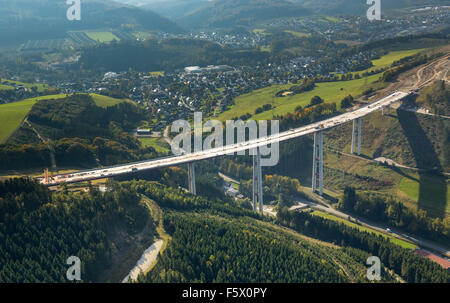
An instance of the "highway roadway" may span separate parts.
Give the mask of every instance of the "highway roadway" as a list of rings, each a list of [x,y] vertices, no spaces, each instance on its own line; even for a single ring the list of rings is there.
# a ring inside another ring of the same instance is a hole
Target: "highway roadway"
[[[139,171],[164,168],[213,158],[251,149],[300,137],[320,131],[329,129],[368,115],[401,100],[411,93],[397,91],[381,99],[349,112],[312,124],[254,140],[225,146],[179,156],[173,156],[145,161],[115,166],[82,171],[74,173],[57,175],[50,178],[48,184],[44,178],[38,178],[40,183],[47,186],[55,186],[64,183],[68,184],[112,177],[135,173]]]

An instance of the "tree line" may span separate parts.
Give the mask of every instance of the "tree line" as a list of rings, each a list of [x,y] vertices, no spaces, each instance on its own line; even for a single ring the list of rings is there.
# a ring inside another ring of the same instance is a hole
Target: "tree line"
[[[111,265],[111,257],[113,253],[113,240],[117,232],[131,235],[140,231],[148,223],[153,224],[146,208],[140,204],[140,196],[128,188],[116,185],[114,192],[106,193],[101,193],[94,189],[87,193],[71,193],[64,190],[58,193],[52,193],[46,188],[28,179],[22,178],[8,180],[0,183],[0,282],[67,282],[66,273],[68,269],[66,261],[69,256],[78,256],[81,260],[81,274],[82,282],[94,282],[102,270]]]
[[[358,229],[347,226],[343,223],[339,223],[303,212],[290,212],[286,207],[278,211],[277,216],[279,224],[292,228],[301,233],[330,242],[334,242],[344,247],[352,247],[367,252],[372,255],[379,257],[382,263],[401,277],[407,282],[412,283],[422,283],[426,282],[441,283],[450,283],[450,273],[432,261],[415,254],[410,250],[398,246],[389,242],[389,240],[371,233],[358,231]]]
[[[427,216],[426,212],[420,209],[411,209],[405,206],[400,202],[391,197],[387,198],[383,198],[375,194],[363,193],[357,193],[353,187],[346,187],[342,198],[338,205],[339,208],[361,216],[377,222],[382,222],[392,226],[420,236],[446,243],[450,242],[450,218],[434,218]]]

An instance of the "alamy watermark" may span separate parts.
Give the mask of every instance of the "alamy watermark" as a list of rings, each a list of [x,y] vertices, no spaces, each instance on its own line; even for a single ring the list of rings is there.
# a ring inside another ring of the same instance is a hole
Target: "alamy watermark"
[[[367,270],[367,279],[370,281],[380,281],[381,279],[381,262],[380,258],[375,256],[372,256],[367,259],[366,264],[370,266]]]
[[[367,5],[371,5],[370,6],[367,12],[367,17],[369,21],[373,21],[375,20],[380,21],[381,19],[381,0],[367,0]]]
[[[67,11],[66,16],[69,21],[80,21],[81,19],[81,0],[67,0],[66,3],[67,5],[71,5],[70,6]]]
[[[66,273],[66,276],[69,281],[80,281],[81,279],[81,261],[79,257],[75,256],[71,256],[66,260],[67,265],[71,265],[68,269]]]
[[[194,112],[194,138],[192,139],[192,128],[188,121],[184,120],[178,120],[172,123],[171,128],[171,133],[180,133],[171,141],[171,149],[173,154],[177,156],[186,154],[224,147],[224,128],[221,122],[217,120],[209,120],[203,125],[202,112]],[[269,136],[268,131],[268,120],[260,120],[258,124],[255,120],[242,121],[226,120],[226,145],[237,144],[242,146],[247,143],[258,139],[262,139]],[[279,142],[265,145],[259,147],[259,151],[262,157],[261,162],[261,167],[276,166],[279,160]],[[270,120],[270,135],[277,135],[279,132],[279,120]],[[257,155],[257,149],[252,147],[249,151],[249,155]],[[246,155],[246,150],[240,150],[236,155]],[[212,133],[208,135],[203,142],[203,133]],[[233,152],[226,155],[233,155],[236,153]]]

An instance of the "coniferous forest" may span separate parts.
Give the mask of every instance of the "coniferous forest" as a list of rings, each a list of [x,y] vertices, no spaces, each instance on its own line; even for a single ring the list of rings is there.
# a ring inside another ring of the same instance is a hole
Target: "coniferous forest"
[[[70,192],[64,187],[58,192],[52,192],[28,179],[11,179],[0,184],[0,282],[66,282],[67,257],[78,256],[82,261],[82,282],[94,282],[99,280],[99,274],[114,265],[112,256],[115,236],[127,234],[132,235],[142,231],[145,226],[153,226],[148,232],[158,237],[149,208],[140,202],[143,196],[156,203],[162,212],[162,227],[168,236],[166,249],[158,255],[157,263],[151,271],[138,277],[138,282],[356,282],[367,282],[365,261],[369,255],[379,256],[383,265],[382,282],[449,282],[450,274],[431,261],[413,254],[410,250],[397,246],[380,236],[361,231],[302,212],[291,212],[284,208],[280,209],[277,218],[260,215],[242,207],[232,199],[214,197],[194,196],[180,189],[152,181],[126,181],[113,184],[114,192],[101,193],[93,185],[88,192]]]

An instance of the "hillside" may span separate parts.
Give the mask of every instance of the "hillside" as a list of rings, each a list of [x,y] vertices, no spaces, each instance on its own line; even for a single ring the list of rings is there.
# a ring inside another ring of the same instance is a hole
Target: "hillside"
[[[81,21],[68,21],[66,17],[66,13],[69,6],[65,4],[65,1],[53,0],[33,1],[35,0],[18,0],[12,1],[0,0],[0,41],[5,45],[21,43],[31,39],[58,39],[65,38],[67,31],[90,29],[100,29],[105,28],[118,29],[125,25],[130,28],[177,33],[182,32],[182,29],[171,21],[152,12],[112,1],[98,0],[88,0],[82,1],[81,14]]]
[[[144,4],[139,7],[151,10],[161,15],[169,18],[176,21],[180,18],[208,4],[210,2],[207,0],[147,0]]]
[[[131,69],[141,71],[155,70],[158,71],[171,71],[193,65],[204,66],[212,64],[217,65],[223,64],[230,65],[258,64],[268,58],[271,54],[257,50],[236,50],[228,48],[222,48],[217,44],[209,41],[189,39],[170,39],[159,41],[150,39],[142,42],[126,43],[106,44],[84,50],[79,61],[81,66],[91,69],[96,69],[104,71],[121,71]],[[126,56],[127,60],[120,60]]]
[[[96,191],[88,193],[70,193],[66,191],[59,193],[52,193],[46,188],[26,179],[12,179],[0,183],[0,257],[0,283],[36,283],[67,282],[65,273],[67,270],[66,261],[69,256],[77,256],[83,261],[83,272],[81,278],[83,282],[94,282],[99,280],[100,273],[104,270],[120,268],[117,263],[118,256],[123,256],[123,262],[134,257],[132,251],[138,251],[153,242],[155,227],[149,211],[138,195],[129,189],[116,186],[116,194],[109,193],[103,194]]]
[[[196,28],[201,28],[210,27],[217,28],[241,26],[251,26],[258,22],[263,21],[267,22],[273,19],[285,17],[295,17],[307,15],[308,11],[304,7],[285,0],[217,0],[211,2],[204,6],[190,13],[179,19],[179,23],[187,27]]]
[[[61,95],[54,96],[52,100],[41,96],[42,100],[32,100],[17,102],[18,106],[13,103],[1,106],[14,112],[9,122],[12,124],[17,122],[20,126],[9,137],[5,143],[0,145],[0,170],[32,168],[59,167],[63,166],[90,167],[97,165],[110,165],[125,161],[133,161],[152,158],[156,156],[155,148],[150,147],[144,148],[140,142],[129,134],[131,130],[136,128],[139,122],[146,119],[147,115],[144,111],[133,103],[126,100],[120,100],[96,95],[76,94],[71,96]]]
[[[369,5],[366,5],[366,1],[356,0],[293,0],[291,1],[304,6],[306,8],[321,14],[365,14]],[[393,9],[398,9],[429,6],[440,5],[448,5],[448,1],[444,0],[397,0],[393,1],[382,1],[382,13],[387,14],[391,14]]]

